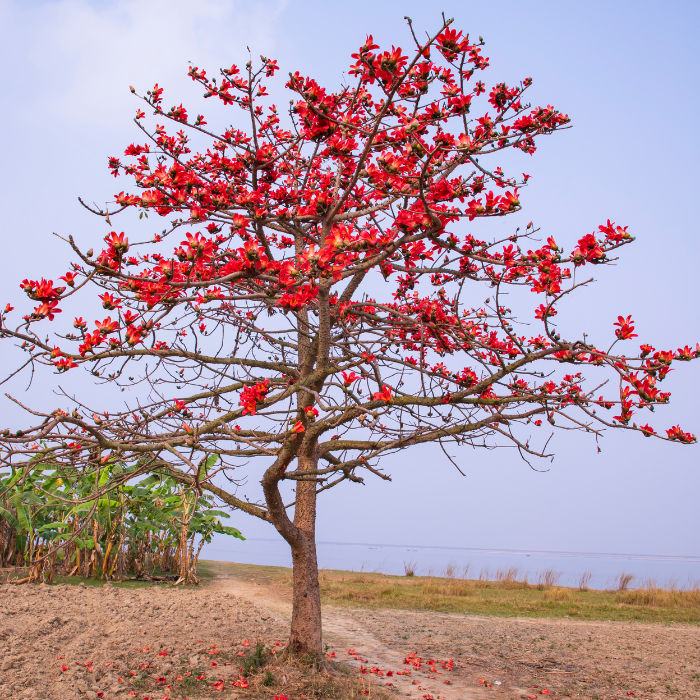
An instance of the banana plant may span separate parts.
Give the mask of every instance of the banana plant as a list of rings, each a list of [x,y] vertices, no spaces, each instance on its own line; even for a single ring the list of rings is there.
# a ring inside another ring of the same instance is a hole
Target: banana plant
[[[110,578],[121,578],[130,574],[149,577],[175,574],[180,582],[196,582],[196,567],[202,547],[216,532],[244,540],[240,530],[222,523],[230,514],[216,508],[212,497],[185,488],[171,478],[152,475],[139,481],[132,479],[120,463],[116,462],[102,466],[98,472],[90,475],[70,473],[42,465],[0,473],[0,568],[25,566],[31,569],[23,580],[51,580],[57,574]],[[121,474],[123,483],[109,492],[100,493],[100,489]],[[206,475],[216,461],[210,459],[202,465],[202,478]]]

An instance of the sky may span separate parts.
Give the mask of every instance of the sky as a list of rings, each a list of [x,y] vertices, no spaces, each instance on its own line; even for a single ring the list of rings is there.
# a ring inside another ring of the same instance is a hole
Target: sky
[[[165,102],[195,104],[201,93],[186,76],[189,61],[210,71],[260,54],[277,59],[282,69],[276,90],[284,101],[283,76],[298,69],[333,90],[342,82],[352,54],[370,32],[381,45],[410,45],[404,14],[423,32],[437,29],[441,11],[455,19],[454,27],[484,38],[492,66],[485,74],[489,83],[533,77],[532,102],[553,105],[570,115],[574,127],[543,141],[537,153],[516,164],[532,176],[516,225],[532,220],[567,246],[609,218],[628,227],[638,241],[624,250],[617,266],[596,271],[597,283],[570,303],[564,330],[610,336],[617,314],[632,314],[641,337],[658,347],[674,348],[700,340],[697,269],[700,258],[700,226],[696,214],[699,147],[697,136],[699,54],[694,34],[700,23],[698,2],[589,1],[585,3],[515,2],[354,2],[188,0],[0,0],[0,89],[5,107],[0,114],[3,162],[0,172],[3,212],[0,222],[0,304],[24,302],[18,283],[27,276],[57,277],[65,272],[70,256],[56,233],[100,245],[106,225],[81,208],[76,197],[103,204],[127,185],[110,177],[106,160],[140,137],[131,120],[138,104],[128,90],[131,84],[143,93],[156,82],[165,87]],[[686,447],[626,434],[605,436],[599,454],[593,441],[562,433],[553,441],[557,458],[533,471],[512,450],[459,452],[463,477],[434,447],[415,448],[383,462],[394,481],[344,485],[323,495],[319,508],[318,540],[541,550],[700,555],[699,446]],[[700,416],[693,398],[700,384],[700,363],[678,366],[662,387],[673,394],[671,406],[658,409],[654,425],[665,428],[680,422],[684,429],[700,434]],[[13,381],[7,390],[37,405],[50,399],[55,380],[49,374],[26,391],[26,381]],[[251,537],[276,537],[271,526],[239,513],[229,521]],[[0,403],[0,422],[9,426],[16,418],[16,408],[4,398]],[[6,370],[18,356],[4,343],[0,351]],[[84,378],[76,378],[76,387],[91,391]]]

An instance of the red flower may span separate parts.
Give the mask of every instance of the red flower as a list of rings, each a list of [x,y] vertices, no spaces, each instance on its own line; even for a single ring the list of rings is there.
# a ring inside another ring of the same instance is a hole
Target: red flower
[[[572,259],[576,265],[583,265],[586,261],[596,263],[604,259],[605,255],[599,243],[594,234],[589,234],[578,240],[578,246],[572,253]]]
[[[547,307],[542,303],[535,311],[535,317],[542,320],[546,317],[551,317],[556,315],[557,313],[556,309],[552,306]]]
[[[102,302],[103,308],[109,310],[118,309],[121,305],[121,300],[117,299],[110,293],[105,293],[101,295],[98,295]]]
[[[54,362],[54,366],[58,369],[59,372],[63,372],[78,366],[72,358],[63,357]]]
[[[95,321],[96,328],[98,332],[102,335],[107,335],[117,330],[118,330],[118,321],[112,321],[110,316],[108,317],[101,322],[99,321]]]
[[[300,433],[305,432],[305,428],[303,424],[300,420],[298,420],[291,429],[293,433],[299,434]]]
[[[138,328],[133,325],[129,325],[126,330],[127,342],[131,347],[144,341],[141,334],[143,332],[141,327]]]
[[[373,393],[373,399],[376,400],[382,401],[388,404],[394,403],[393,402],[392,392],[391,388],[386,385],[383,385],[382,391]]]
[[[673,441],[678,441],[682,443],[688,444],[696,442],[696,436],[690,433],[685,432],[678,426],[674,426],[666,431],[668,438]]]
[[[253,386],[248,386],[242,391],[239,404],[244,407],[242,414],[244,415],[248,414],[255,415],[257,406],[257,404],[264,400],[269,390],[269,378],[264,381]]]
[[[343,380],[346,387],[348,387],[358,380],[359,376],[354,372],[347,373],[342,371]]]
[[[74,287],[76,275],[76,273],[68,272],[66,274],[58,279],[64,280],[70,287]]]
[[[613,325],[620,327],[615,332],[616,337],[621,340],[637,337],[633,332],[635,328],[632,319],[631,314],[625,318],[621,316],[618,317],[618,322]]]

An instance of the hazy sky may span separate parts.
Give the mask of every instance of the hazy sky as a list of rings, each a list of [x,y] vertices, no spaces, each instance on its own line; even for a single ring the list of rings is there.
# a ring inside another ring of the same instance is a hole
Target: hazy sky
[[[697,268],[700,257],[697,180],[700,157],[697,135],[700,4],[696,2],[591,1],[554,6],[551,2],[377,2],[181,0],[48,1],[0,0],[0,89],[5,107],[0,114],[3,143],[0,302],[25,302],[17,284],[26,276],[56,277],[67,270],[68,252],[52,231],[98,246],[108,229],[78,205],[77,196],[103,203],[129,183],[109,177],[106,159],[140,137],[131,120],[137,104],[127,88],[133,83],[142,93],[157,81],[166,88],[165,103],[198,103],[201,91],[186,76],[188,61],[211,70],[247,60],[247,51],[277,59],[282,69],[276,89],[284,102],[281,85],[289,70],[310,74],[330,89],[336,88],[349,64],[349,55],[372,33],[379,44],[410,44],[403,16],[410,15],[419,30],[435,30],[442,11],[455,18],[455,27],[485,38],[492,67],[484,75],[488,84],[533,77],[532,101],[556,106],[571,116],[575,127],[543,141],[535,157],[522,159],[522,169],[533,176],[516,224],[532,220],[571,249],[573,241],[609,218],[629,227],[638,242],[624,251],[617,267],[596,271],[600,282],[572,302],[563,328],[609,338],[617,314],[633,314],[640,336],[660,348],[700,341]],[[405,452],[385,464],[395,479],[391,484],[369,480],[366,486],[347,485],[323,495],[319,520],[319,540],[590,551],[700,555],[699,446],[683,447],[631,435],[607,435],[598,455],[594,442],[562,433],[555,437],[556,458],[546,473],[535,473],[511,451],[461,451],[457,458],[467,477],[461,477],[440,452],[428,447]],[[673,392],[672,405],[658,410],[652,425],[665,428],[680,421],[684,429],[700,434],[700,416],[692,399],[700,385],[700,363],[678,366],[662,387]],[[271,527],[238,513],[230,520],[248,536],[274,536]],[[26,401],[46,402],[51,387],[48,375],[25,396]],[[1,401],[2,423],[13,423],[17,411]],[[5,369],[15,360],[5,343],[1,348]],[[11,391],[22,393],[26,383],[12,382]]]

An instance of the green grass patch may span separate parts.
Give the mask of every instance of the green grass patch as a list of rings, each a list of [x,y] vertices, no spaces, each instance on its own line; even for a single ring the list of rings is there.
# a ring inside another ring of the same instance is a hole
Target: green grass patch
[[[86,578],[75,576],[55,576],[52,585],[62,584],[67,585],[78,585],[82,582],[86,587],[100,588],[108,582],[103,579]],[[118,588],[131,589],[137,589],[148,588],[157,585],[164,585],[146,581],[134,581],[126,580],[122,582],[114,581],[109,581],[110,585]]]

